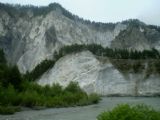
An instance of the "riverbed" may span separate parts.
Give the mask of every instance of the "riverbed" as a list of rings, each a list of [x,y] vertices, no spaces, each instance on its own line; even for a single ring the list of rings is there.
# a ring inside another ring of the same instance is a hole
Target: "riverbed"
[[[132,105],[139,104],[145,104],[150,106],[157,110],[160,110],[160,97],[103,97],[102,100],[98,104],[81,107],[60,108],[56,108],[41,110],[29,110],[18,112],[12,115],[0,115],[0,120],[96,120],[97,115],[104,111],[110,110],[118,104],[123,104],[127,103]]]

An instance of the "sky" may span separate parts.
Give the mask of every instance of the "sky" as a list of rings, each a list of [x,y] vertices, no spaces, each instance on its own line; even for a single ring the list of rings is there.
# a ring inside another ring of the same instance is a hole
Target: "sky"
[[[19,4],[26,5],[30,4],[38,6],[45,6],[51,3],[57,2],[57,3],[61,4],[64,8],[68,10],[72,13],[81,17],[88,20],[99,22],[105,22],[103,23],[112,22],[117,22],[128,19],[138,19],[148,24],[160,25],[160,0],[0,0],[0,2],[5,3],[10,3],[14,4],[18,3]]]

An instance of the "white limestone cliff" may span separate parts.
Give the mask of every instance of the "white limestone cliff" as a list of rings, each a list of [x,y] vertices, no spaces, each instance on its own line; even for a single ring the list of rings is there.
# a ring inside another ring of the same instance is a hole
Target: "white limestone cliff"
[[[148,78],[144,79],[144,74],[136,73],[131,73],[127,74],[127,76],[123,74],[115,68],[115,66],[111,63],[109,59],[104,62],[103,60],[103,62],[97,59],[91,52],[87,51],[82,51],[84,52],[70,54],[63,57],[59,60],[58,61],[53,68],[48,71],[39,79],[38,83],[42,85],[46,85],[47,84],[51,85],[54,83],[58,83],[63,86],[64,86],[68,85],[70,81],[74,81],[79,83],[80,87],[86,91],[88,93],[93,93],[93,92],[97,93],[101,95],[114,96],[112,95],[127,96],[147,96],[158,95],[160,92],[160,83],[159,78],[160,76],[154,75],[152,75]]]
[[[111,30],[100,31],[94,28],[93,26],[85,24],[79,21],[75,21],[68,18],[64,16],[60,13],[56,11],[52,11],[45,16],[41,16],[31,17],[31,13],[27,13],[30,15],[26,16],[27,17],[18,18],[16,22],[12,21],[12,18],[5,12],[1,13],[0,15],[3,14],[3,15],[0,19],[0,21],[1,21],[5,20],[5,24],[2,22],[0,22],[0,33],[0,37],[4,36],[8,36],[7,33],[14,33],[11,36],[13,40],[9,44],[8,48],[5,48],[8,50],[7,57],[10,62],[15,63],[17,64],[21,72],[24,73],[27,71],[31,71],[34,67],[42,61],[46,59],[51,59],[55,50],[59,50],[62,46],[76,44],[101,44],[103,47],[110,46],[112,40],[118,35],[120,31],[125,29],[126,25],[120,23],[115,25],[115,29]],[[9,26],[12,31],[8,31],[4,26],[10,22],[15,25],[11,26]],[[17,39],[17,36],[21,36],[19,37]]]

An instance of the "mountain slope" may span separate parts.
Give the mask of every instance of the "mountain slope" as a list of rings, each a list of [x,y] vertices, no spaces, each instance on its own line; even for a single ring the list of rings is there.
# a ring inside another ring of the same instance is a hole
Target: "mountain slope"
[[[0,24],[1,28],[0,33],[0,47],[4,49],[7,56],[8,61],[14,64],[18,65],[21,72],[25,72],[28,70],[32,70],[38,63],[47,58],[51,58],[55,50],[57,50],[63,46],[77,43],[78,44],[87,44],[94,43],[101,44],[104,46],[109,46],[111,42],[120,31],[121,30],[125,29],[126,25],[119,24],[113,25],[111,24],[114,28],[106,27],[108,25],[103,25],[102,23],[102,27],[98,24],[93,25],[86,22],[80,20],[70,19],[72,17],[67,17],[62,14],[64,9],[63,9],[56,4],[51,7],[52,9],[43,15],[43,14],[34,15],[34,10],[27,6],[26,14],[21,13],[21,14],[16,11],[13,15],[9,14],[8,9],[1,9],[0,12],[1,17],[0,20]],[[42,9],[37,8],[38,11]],[[10,8],[15,9],[16,7]],[[51,8],[49,7],[43,9]],[[94,26],[98,26],[97,28]],[[56,9],[53,8],[56,7]]]
[[[24,73],[27,71],[31,71],[34,67],[42,61],[46,59],[52,59],[54,52],[59,50],[62,47],[66,45],[79,44],[93,44],[93,43],[102,45],[104,47],[123,48],[135,49],[139,50],[148,49],[155,47],[159,49],[160,39],[160,33],[159,28],[153,26],[151,27],[144,24],[137,20],[131,20],[113,24],[114,23],[97,23],[84,20],[72,14],[56,3],[46,6],[42,7],[28,6],[24,6],[0,4],[0,46],[5,52],[8,61],[12,64],[17,64],[21,72]],[[130,32],[130,34],[127,33]]]
[[[138,50],[143,51],[141,50],[155,48],[159,50],[160,50],[160,35],[159,31],[160,27],[154,27],[145,25],[145,24],[135,20],[136,21],[128,21],[128,28],[123,31],[121,31],[119,35],[112,41],[111,46],[113,48],[118,48],[120,49],[125,48],[129,49]]]

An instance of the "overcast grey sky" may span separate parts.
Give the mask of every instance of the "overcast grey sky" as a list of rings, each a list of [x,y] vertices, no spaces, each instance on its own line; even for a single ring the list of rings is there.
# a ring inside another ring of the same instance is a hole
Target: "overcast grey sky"
[[[16,3],[25,5],[28,4],[36,5],[40,6],[43,5],[47,5],[50,3],[56,2],[59,3],[65,8],[74,14],[78,15],[79,17],[83,17],[84,19],[88,19],[92,21],[103,22],[116,22],[132,18],[137,18],[147,23],[147,24],[151,24],[160,25],[160,0],[0,0],[0,2],[7,3]]]

